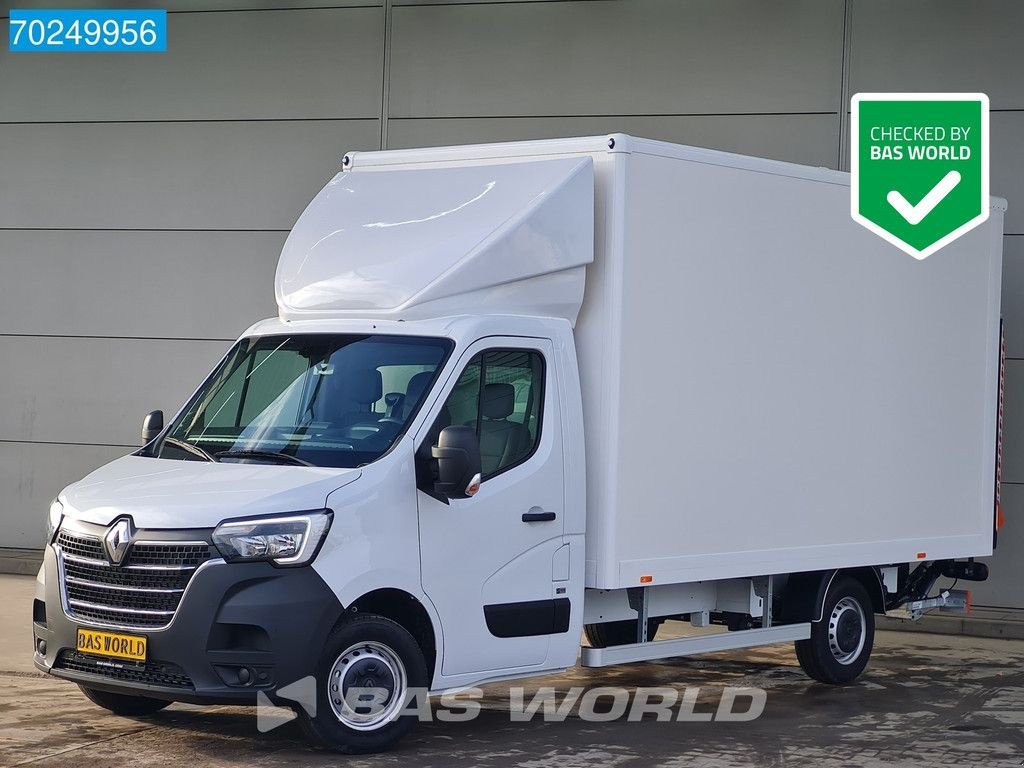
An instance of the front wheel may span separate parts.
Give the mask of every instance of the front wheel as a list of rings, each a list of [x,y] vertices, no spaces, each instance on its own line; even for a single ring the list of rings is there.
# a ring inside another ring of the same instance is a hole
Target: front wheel
[[[87,698],[95,704],[117,715],[134,717],[151,715],[167,707],[171,702],[164,700],[106,692],[81,685],[78,686]]]
[[[315,717],[301,711],[300,721],[305,731],[328,748],[347,754],[373,753],[389,749],[416,726],[417,718],[416,707],[408,705],[410,696],[426,696],[428,674],[423,654],[417,642],[405,628],[385,617],[371,614],[358,614],[338,627],[327,640],[316,670],[317,704]]]
[[[845,684],[853,681],[862,674],[868,663],[873,646],[875,624],[872,603],[865,587],[851,576],[839,576],[830,586],[823,605],[821,621],[811,623],[811,635],[809,639],[796,641],[795,645],[797,658],[804,671],[813,679],[828,684]]]

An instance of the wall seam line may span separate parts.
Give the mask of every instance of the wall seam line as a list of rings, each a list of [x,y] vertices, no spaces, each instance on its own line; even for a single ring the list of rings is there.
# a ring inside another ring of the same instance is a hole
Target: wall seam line
[[[839,127],[837,169],[845,171],[849,171],[849,163],[847,159],[849,154],[849,135],[850,119],[848,110],[851,96],[850,89],[850,66],[852,55],[852,24],[853,12],[851,0],[844,0],[843,35],[839,114]]]
[[[379,150],[388,149],[388,132],[390,85],[391,44],[392,28],[392,0],[384,0],[384,19],[382,59],[382,79]]]
[[[8,439],[0,439],[0,444],[42,445],[63,446],[98,447],[138,450],[141,446],[137,444],[119,444],[97,443],[90,443],[70,441],[50,441],[30,440]]]

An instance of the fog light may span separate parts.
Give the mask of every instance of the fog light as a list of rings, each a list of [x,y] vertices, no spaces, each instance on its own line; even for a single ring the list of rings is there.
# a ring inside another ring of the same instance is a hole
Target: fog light
[[[45,640],[40,639],[37,643],[37,653],[42,656],[46,656],[47,645]]]

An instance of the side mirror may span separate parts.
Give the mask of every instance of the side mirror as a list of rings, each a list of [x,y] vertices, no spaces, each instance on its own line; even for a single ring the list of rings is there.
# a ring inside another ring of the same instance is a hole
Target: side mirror
[[[142,435],[143,445],[147,444],[153,440],[163,431],[164,425],[163,413],[162,410],[154,410],[145,416],[142,429]]]
[[[466,426],[448,426],[441,431],[438,438],[438,444],[432,447],[431,454],[437,465],[437,480],[434,484],[434,489],[437,494],[450,498],[466,498],[475,494],[480,487],[481,457],[479,441],[474,429]]]

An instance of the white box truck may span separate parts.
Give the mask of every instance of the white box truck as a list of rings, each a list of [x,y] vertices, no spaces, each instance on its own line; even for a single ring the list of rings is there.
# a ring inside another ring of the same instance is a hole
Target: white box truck
[[[849,683],[861,674],[871,653],[875,613],[954,605],[957,595],[934,591],[939,579],[983,580],[998,525],[1001,234],[1005,202],[993,199],[988,222],[922,262],[912,259],[851,221],[845,173],[614,135],[591,138],[351,154],[301,216],[284,245],[275,281],[280,316],[252,325],[173,419],[156,410],[144,420],[144,447],[65,488],[50,507],[48,541],[33,611],[36,666],[78,684],[94,702],[117,713],[147,714],[173,702],[290,701],[280,690],[313,677],[317,707],[299,711],[306,729],[327,745],[344,752],[383,750],[413,726],[403,707],[411,690],[439,692],[491,681],[594,666],[793,641],[805,672],[822,683]],[[681,638],[657,639],[668,618],[706,629]]]

